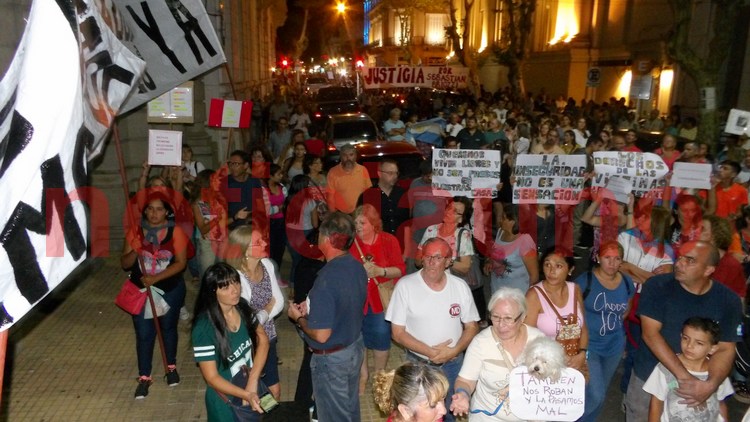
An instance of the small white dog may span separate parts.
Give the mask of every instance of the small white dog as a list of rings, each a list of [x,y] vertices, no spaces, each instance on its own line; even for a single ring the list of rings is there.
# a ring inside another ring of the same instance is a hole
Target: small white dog
[[[556,381],[560,378],[562,369],[566,368],[564,350],[558,342],[546,336],[541,336],[531,341],[527,344],[523,353],[520,359],[520,363],[528,368],[528,373],[539,379],[543,379],[550,378],[551,381]]]

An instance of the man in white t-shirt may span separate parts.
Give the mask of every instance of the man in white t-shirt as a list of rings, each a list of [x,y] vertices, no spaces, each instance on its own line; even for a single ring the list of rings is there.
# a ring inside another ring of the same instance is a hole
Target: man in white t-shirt
[[[423,269],[418,272],[402,277],[397,284],[385,318],[390,321],[393,339],[407,350],[407,359],[440,368],[449,380],[450,388],[446,397],[446,408],[450,408],[453,385],[463,362],[463,353],[478,331],[479,315],[469,288],[463,280],[450,274],[446,270],[450,265],[453,254],[447,242],[440,238],[431,238],[423,246]],[[444,421],[449,422],[455,420],[451,414],[445,414]]]

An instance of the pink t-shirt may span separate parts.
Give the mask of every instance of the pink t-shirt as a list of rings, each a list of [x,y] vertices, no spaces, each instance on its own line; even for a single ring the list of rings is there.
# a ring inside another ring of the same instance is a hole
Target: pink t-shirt
[[[560,326],[560,322],[555,312],[547,301],[535,287],[534,290],[538,296],[541,304],[542,312],[538,315],[536,327],[540,330],[547,336],[552,338],[556,337]],[[571,282],[566,282],[568,290],[568,299],[566,305],[562,308],[555,307],[560,315],[564,318],[573,313],[575,297],[575,283]],[[582,323],[583,317],[581,306],[578,306],[577,313],[577,319],[579,327]],[[542,282],[535,285],[544,290]]]

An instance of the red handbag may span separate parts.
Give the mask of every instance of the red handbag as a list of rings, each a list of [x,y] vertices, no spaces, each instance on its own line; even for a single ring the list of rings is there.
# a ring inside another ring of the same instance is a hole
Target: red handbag
[[[125,311],[133,315],[139,315],[144,306],[147,298],[146,291],[142,291],[128,278],[123,285],[119,293],[115,299],[115,304]]]

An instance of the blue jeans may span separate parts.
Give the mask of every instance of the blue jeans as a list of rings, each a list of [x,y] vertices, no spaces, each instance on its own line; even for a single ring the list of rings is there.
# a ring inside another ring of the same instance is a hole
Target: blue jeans
[[[445,400],[445,405],[448,412],[444,415],[443,420],[445,422],[454,422],[455,418],[450,411],[450,407],[452,402],[452,396],[454,393],[454,385],[463,363],[464,354],[460,353],[457,357],[441,366],[431,365],[440,369],[446,377],[449,384],[449,388]],[[419,363],[424,363],[422,359],[408,351],[406,355],[408,361]]]
[[[323,355],[313,354],[310,363],[315,400],[319,421],[344,422],[348,421],[357,422],[361,421],[359,397],[356,392],[358,391],[360,369],[364,356],[364,345],[361,335],[356,341],[344,349],[330,354]]]
[[[588,421],[595,422],[600,414],[602,408],[609,384],[619,364],[622,355],[620,353],[610,356],[605,356],[590,352],[589,351],[588,356],[589,382],[585,386],[585,407],[583,416],[577,421],[581,422]]]
[[[166,314],[158,318],[164,343],[168,366],[176,364],[176,358],[178,342],[178,332],[177,328],[180,309],[184,303],[186,289],[184,281],[180,280],[177,286],[162,296],[171,308]],[[145,306],[141,313],[132,317],[136,335],[136,348],[139,372],[139,376],[150,376],[152,371],[152,359],[156,336],[156,330],[153,319],[144,319]]]
[[[620,384],[620,389],[623,394],[627,393],[632,370],[634,363],[634,357],[638,350],[635,346],[634,347],[629,340],[626,343],[625,351],[626,353],[623,364],[623,375]],[[635,342],[639,343],[642,335],[641,326],[637,324],[628,321],[630,333]]]

